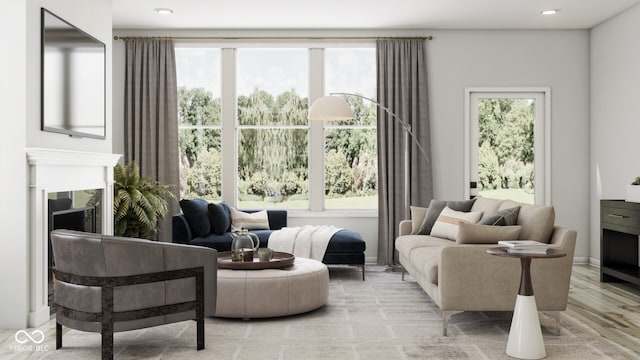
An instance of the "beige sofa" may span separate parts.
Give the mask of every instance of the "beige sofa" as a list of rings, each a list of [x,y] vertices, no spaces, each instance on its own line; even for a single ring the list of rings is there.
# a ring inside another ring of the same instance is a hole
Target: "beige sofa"
[[[395,246],[399,254],[399,262],[440,308],[443,314],[443,336],[447,331],[447,320],[450,315],[463,311],[513,311],[520,281],[521,267],[519,259],[494,256],[486,253],[486,249],[497,246],[497,244],[461,244],[451,240],[439,238],[428,235],[411,235],[422,221],[421,217],[400,222],[399,236],[396,240]],[[532,282],[538,310],[548,312],[555,318],[558,332],[560,312],[566,309],[576,236],[576,230],[555,226],[555,213],[553,207],[547,207],[522,204],[507,200],[503,201],[477,197],[470,211],[482,211],[484,218],[500,210],[520,206],[517,223],[521,228],[519,239],[531,239],[550,243],[552,247],[561,249],[567,253],[566,257],[551,259],[533,259],[531,266]]]

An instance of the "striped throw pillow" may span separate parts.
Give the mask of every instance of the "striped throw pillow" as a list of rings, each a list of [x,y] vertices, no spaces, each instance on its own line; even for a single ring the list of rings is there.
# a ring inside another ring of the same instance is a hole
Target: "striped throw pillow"
[[[448,207],[444,207],[433,227],[430,235],[455,241],[457,240],[459,224],[460,222],[477,223],[482,216],[482,212],[462,212],[453,210]]]
[[[240,211],[230,206],[231,214],[231,231],[240,231],[241,229],[256,230],[262,229],[267,230],[269,229],[269,224],[268,220],[267,211],[265,210],[253,213],[248,213]]]

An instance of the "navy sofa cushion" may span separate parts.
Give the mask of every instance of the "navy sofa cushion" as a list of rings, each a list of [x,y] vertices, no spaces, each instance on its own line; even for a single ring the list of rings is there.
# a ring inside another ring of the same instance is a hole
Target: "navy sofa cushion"
[[[231,224],[231,220],[230,213],[228,207],[225,202],[217,204],[213,203],[208,203],[208,213],[209,219],[211,226],[212,233],[218,235],[222,235],[230,230]]]
[[[231,245],[233,238],[231,232],[227,232],[221,235],[214,234],[210,234],[204,237],[197,237],[192,240],[187,244],[207,247],[215,249],[220,252],[225,251],[231,251]],[[252,230],[249,232],[256,234],[260,241],[259,247],[268,247],[268,239],[273,230]]]
[[[211,230],[211,224],[209,219],[208,202],[203,199],[196,199],[190,200],[182,199],[179,203],[189,225],[195,234],[200,237],[207,236]]]
[[[274,231],[272,230],[250,230],[250,232],[256,234],[258,237],[260,241],[259,247],[267,247],[268,245],[268,241],[270,234]]]
[[[214,234],[210,234],[205,237],[197,237],[188,242],[189,245],[194,245],[212,248],[218,251],[231,251],[231,247],[232,237],[230,231],[221,235]]]
[[[323,263],[328,264],[344,265],[348,265],[365,264],[365,256],[364,252],[357,253],[353,252],[345,253],[334,253],[326,252],[322,260]]]
[[[184,214],[180,213],[173,216],[172,219],[172,242],[176,243],[187,244],[195,237],[188,223]]]
[[[335,233],[328,244],[327,248],[326,253],[351,253],[364,252],[366,249],[366,243],[358,232],[353,231],[344,229]]]

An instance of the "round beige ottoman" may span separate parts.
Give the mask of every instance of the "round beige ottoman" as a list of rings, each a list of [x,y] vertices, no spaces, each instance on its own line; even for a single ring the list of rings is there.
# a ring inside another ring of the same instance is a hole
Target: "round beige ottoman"
[[[242,270],[218,269],[217,274],[217,300],[215,313],[217,317],[240,318],[244,319],[282,316],[302,313],[316,309],[326,304],[328,297],[329,276],[327,267],[319,261],[303,258],[296,258],[293,265],[282,269]]]

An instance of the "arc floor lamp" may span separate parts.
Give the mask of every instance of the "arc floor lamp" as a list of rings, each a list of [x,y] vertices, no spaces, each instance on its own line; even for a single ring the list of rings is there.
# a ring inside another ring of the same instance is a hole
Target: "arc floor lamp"
[[[331,121],[347,120],[355,117],[350,105],[339,95],[361,98],[373,103],[384,111],[401,125],[405,135],[404,148],[404,197],[405,219],[410,219],[410,190],[409,167],[409,136],[420,150],[425,159],[428,159],[426,152],[421,144],[415,136],[410,125],[401,119],[387,107],[372,99],[358,94],[348,93],[332,93],[328,96],[323,96],[315,100],[309,109],[309,120]]]

